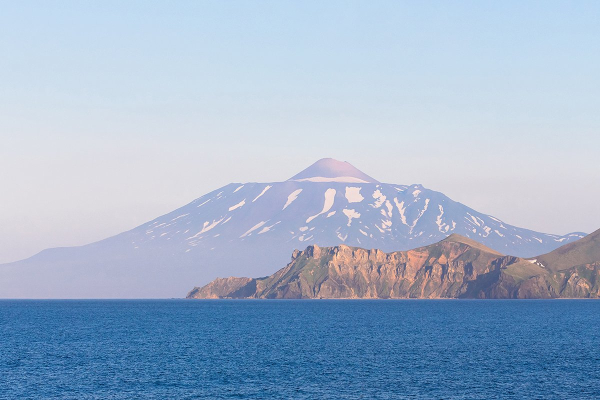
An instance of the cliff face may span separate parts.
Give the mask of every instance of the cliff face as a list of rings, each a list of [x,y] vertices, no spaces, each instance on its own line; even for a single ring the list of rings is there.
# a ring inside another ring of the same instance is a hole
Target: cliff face
[[[575,267],[556,273],[543,273],[523,279],[513,276],[503,270],[495,272],[490,278],[489,285],[480,285],[476,292],[467,293],[464,297],[504,299],[508,298],[527,299],[572,298],[600,298],[600,264],[589,264],[582,266]]]
[[[226,297],[233,298],[243,298],[252,297],[256,290],[256,279],[246,278],[239,278],[232,277],[228,278],[218,278],[201,288],[196,287],[188,293],[187,298],[197,298],[214,299]]]
[[[591,234],[575,242],[567,244],[551,252],[537,257],[529,261],[530,275],[516,284],[514,288],[514,297],[521,298],[600,298],[600,229]],[[518,278],[519,268],[509,267],[509,272],[515,271]],[[521,267],[519,272],[523,273],[524,268]]]
[[[469,282],[490,271],[492,261],[497,260],[500,256],[494,253],[475,249],[465,244],[447,241],[430,246],[405,252],[385,253],[379,250],[368,250],[343,246],[329,248],[309,247],[304,252],[298,253],[295,259],[286,267],[262,282],[261,291],[256,293],[257,297],[270,298],[424,298],[457,297],[464,293]]]
[[[388,253],[345,246],[327,247],[309,246],[305,251],[294,251],[291,263],[271,276],[259,279],[243,278],[218,279],[201,288],[196,288],[188,294],[188,298],[257,298],[280,299],[327,298],[365,299],[385,298],[513,298],[600,297],[600,262],[576,266],[558,271],[534,261],[500,254],[476,242],[457,235],[452,235],[446,239],[433,245],[407,251]]]

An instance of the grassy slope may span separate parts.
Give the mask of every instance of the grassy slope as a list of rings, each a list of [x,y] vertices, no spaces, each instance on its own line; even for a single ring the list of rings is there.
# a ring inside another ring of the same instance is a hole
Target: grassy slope
[[[449,242],[460,243],[465,244],[473,248],[480,250],[484,252],[489,253],[500,256],[504,255],[476,241],[460,235],[458,234],[452,234],[440,242]]]
[[[575,266],[589,264],[600,261],[600,229],[591,234],[575,242],[564,245],[549,253],[536,257],[536,259],[549,269],[553,271],[559,271],[571,268]]]
[[[542,275],[547,275],[548,271],[538,265],[525,260],[522,260],[508,266],[503,272],[507,274],[514,278],[516,283],[520,282],[535,276]]]

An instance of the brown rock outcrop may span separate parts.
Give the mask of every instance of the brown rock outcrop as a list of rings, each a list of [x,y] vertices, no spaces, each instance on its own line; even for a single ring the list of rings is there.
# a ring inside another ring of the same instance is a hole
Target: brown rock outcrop
[[[309,246],[303,251],[294,251],[292,261],[285,267],[268,277],[256,279],[246,278],[219,278],[201,288],[195,288],[188,294],[188,298],[264,298],[277,299],[330,298],[334,299],[443,298],[545,298],[568,297],[588,298],[600,296],[600,263],[593,263],[559,270],[513,256],[505,256],[474,241],[458,235],[452,235],[442,241],[432,245],[408,251],[386,253],[376,249],[370,250],[342,245],[334,247]]]

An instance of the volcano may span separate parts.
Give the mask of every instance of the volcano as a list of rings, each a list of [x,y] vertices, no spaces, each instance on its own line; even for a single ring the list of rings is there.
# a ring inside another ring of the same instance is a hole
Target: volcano
[[[547,253],[586,235],[580,232],[561,235],[541,233],[507,224],[495,217],[476,211],[437,192],[416,184],[406,185],[381,183],[348,163],[329,159],[322,159],[284,182],[250,183],[232,183],[198,198],[184,206],[130,230],[101,241],[78,247],[47,249],[28,259],[0,266],[0,298],[158,298],[181,297],[193,286],[201,286],[220,276],[269,276],[287,263],[294,249],[305,249],[308,245],[329,246],[344,245],[378,249],[389,252],[411,249],[436,243],[454,233],[474,240],[504,254],[526,257]]]

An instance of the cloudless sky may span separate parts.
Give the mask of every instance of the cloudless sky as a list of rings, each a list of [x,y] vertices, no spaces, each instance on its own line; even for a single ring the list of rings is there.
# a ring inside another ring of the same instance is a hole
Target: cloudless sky
[[[0,10],[0,263],[21,259],[49,247],[86,244],[132,228],[230,182],[285,180],[324,156],[347,161],[380,181],[402,184],[421,183],[471,207],[515,225],[549,233],[590,232],[600,227],[600,2],[594,1],[151,1],[3,1]]]

